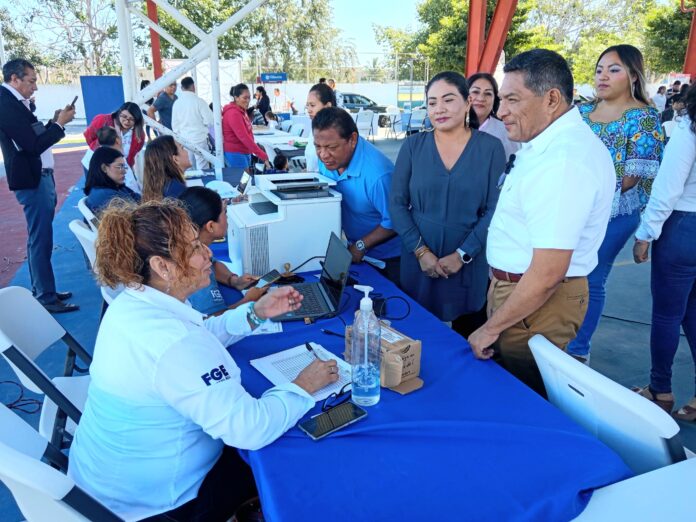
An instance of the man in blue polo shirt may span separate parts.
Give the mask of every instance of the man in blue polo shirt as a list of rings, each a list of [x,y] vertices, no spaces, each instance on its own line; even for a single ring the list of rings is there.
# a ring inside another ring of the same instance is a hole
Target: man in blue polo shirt
[[[312,121],[314,142],[319,160],[319,170],[321,174],[337,181],[336,190],[342,194],[342,226],[349,243],[349,247],[355,263],[360,263],[366,255],[383,261],[386,266],[381,272],[394,283],[399,283],[400,242],[393,228],[388,208],[391,179],[394,165],[382,152],[358,135],[357,126],[347,111],[334,107],[328,107],[318,112]]]

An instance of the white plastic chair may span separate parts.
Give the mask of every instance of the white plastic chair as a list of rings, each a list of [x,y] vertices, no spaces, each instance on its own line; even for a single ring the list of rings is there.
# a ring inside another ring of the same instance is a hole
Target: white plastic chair
[[[87,197],[82,197],[78,202],[78,209],[86,220],[89,227],[92,230],[96,233],[98,230],[98,220],[91,210],[89,208],[86,203]]]
[[[65,522],[83,522],[87,521],[122,522],[120,518],[95,499],[75,485],[74,481],[42,460],[46,460],[63,470],[67,469],[67,458],[58,449],[43,438],[18,416],[0,403],[0,480],[7,486],[23,515],[30,522],[56,521]]]
[[[386,115],[389,120],[389,125],[387,129],[387,138],[392,135],[396,140],[398,137],[397,128],[397,124],[400,124],[401,111],[397,107],[393,106],[388,106],[386,110]]]
[[[549,401],[615,451],[636,474],[644,473],[687,459],[681,441],[678,424],[660,407],[606,377],[571,357],[540,335],[535,335],[530,339],[529,344],[545,385]]]
[[[590,500],[584,511],[573,522],[658,521],[692,521],[695,517],[692,503],[693,485],[696,481],[696,459],[690,459],[668,466],[600,488],[594,491]]]
[[[670,138],[674,128],[676,126],[677,122],[673,120],[668,120],[670,121],[666,121],[661,125],[663,126],[666,138]]]
[[[62,448],[65,431],[71,434],[79,422],[86,398],[90,379],[89,375],[79,376],[72,376],[74,370],[81,371],[75,364],[76,355],[87,364],[91,364],[92,358],[84,349],[51,315],[31,294],[27,289],[20,287],[7,287],[0,290],[0,353],[6,359],[24,387],[35,393],[47,395],[42,406],[38,432],[57,446]],[[42,352],[58,341],[62,341],[68,346],[63,376],[50,379],[34,362]]]
[[[96,259],[96,245],[97,233],[85,224],[83,221],[76,219],[69,222],[69,227],[78,240],[83,250],[89,261],[90,269],[93,269]]]
[[[408,133],[419,132],[424,129],[425,120],[427,116],[427,111],[423,109],[420,109],[412,111],[410,119],[408,123],[407,131]]]
[[[370,136],[374,136],[373,122],[374,112],[371,110],[364,110],[358,112],[356,118],[356,124],[358,129],[358,133],[362,136],[369,138]]]

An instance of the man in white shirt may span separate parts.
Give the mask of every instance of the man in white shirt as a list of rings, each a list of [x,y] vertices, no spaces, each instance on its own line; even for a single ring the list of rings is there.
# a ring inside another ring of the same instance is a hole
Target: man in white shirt
[[[271,106],[274,113],[287,112],[288,108],[288,103],[286,95],[281,93],[281,90],[278,88],[274,88],[273,94],[274,94]]]
[[[340,108],[344,108],[344,103],[343,96],[341,92],[337,90],[337,86],[335,80],[332,78],[326,81],[330,88],[335,91],[334,92],[336,97],[336,106]]]
[[[652,98],[653,103],[657,109],[661,114],[665,110],[666,104],[667,99],[665,94],[666,92],[666,86],[660,86],[657,91],[657,92]]]
[[[534,334],[542,334],[562,350],[574,338],[586,312],[588,295],[587,276],[597,264],[597,252],[605,234],[610,214],[615,178],[613,163],[608,150],[583,121],[577,109],[572,106],[573,88],[572,74],[565,60],[555,52],[537,48],[514,57],[504,68],[505,75],[500,91],[501,103],[498,115],[504,123],[510,139],[524,143],[507,167],[498,204],[489,229],[486,254],[493,276],[488,301],[489,317],[487,322],[468,338],[477,358],[488,359],[498,350],[505,368],[543,395],[543,383],[527,343]]]
[[[213,115],[207,103],[196,95],[194,80],[190,76],[181,80],[181,91],[172,108],[172,130],[191,143],[204,150],[209,150],[208,141],[209,126],[213,125]],[[200,170],[209,168],[209,163],[200,152],[188,151],[193,168]]]

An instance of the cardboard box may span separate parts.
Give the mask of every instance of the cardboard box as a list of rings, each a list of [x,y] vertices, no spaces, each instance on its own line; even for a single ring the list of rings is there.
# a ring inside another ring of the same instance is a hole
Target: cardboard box
[[[422,349],[422,344],[420,340],[415,340],[389,326],[381,324],[381,356],[380,378],[382,387],[386,387],[399,393],[404,394],[420,389],[425,383],[419,378]],[[348,326],[346,330],[346,341],[344,355],[344,359],[350,363],[352,327]]]

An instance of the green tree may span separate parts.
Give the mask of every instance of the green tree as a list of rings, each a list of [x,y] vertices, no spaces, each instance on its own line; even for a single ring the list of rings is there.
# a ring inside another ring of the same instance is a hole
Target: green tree
[[[416,53],[423,56],[418,61],[418,66],[429,60],[429,70],[435,72],[447,69],[460,71],[464,69],[466,52],[469,0],[424,0],[417,6],[417,15],[420,25],[417,31],[407,31],[381,26],[374,26],[376,40],[380,43],[392,54]],[[528,0],[521,0],[515,15],[504,48],[507,55],[514,55],[533,35],[533,31],[522,28],[528,12]],[[495,6],[495,0],[488,0],[487,13],[487,26],[490,26]],[[400,79],[404,79],[404,68],[399,71]]]
[[[120,61],[118,57],[118,39],[115,13],[113,7],[113,0],[28,0],[20,4],[22,10],[21,21],[28,32],[41,41],[47,55],[60,63],[79,63],[84,71],[99,75],[111,73],[120,69]]]
[[[322,74],[331,74],[341,80],[347,79],[345,71],[357,65],[357,57],[353,46],[342,38],[341,33],[332,24],[329,0],[269,0],[218,40],[221,59],[248,58],[257,63],[262,71],[285,71],[293,78],[317,77]],[[223,22],[246,4],[246,0],[179,0],[176,5],[179,10],[206,32]],[[182,44],[190,48],[198,43],[198,39],[173,19],[160,10],[159,23]],[[162,40],[162,49],[164,57],[183,58],[182,54],[170,44]]]
[[[644,55],[649,67],[655,73],[667,73],[675,71],[681,71],[684,63],[691,21],[694,14],[685,14],[679,10],[679,0],[672,0],[671,5],[655,7],[648,13],[646,23]]]
[[[41,52],[35,42],[25,33],[18,31],[19,24],[11,17],[7,9],[0,9],[0,21],[2,25],[2,33],[7,59],[23,58],[30,61],[35,65],[49,65],[50,59]]]

